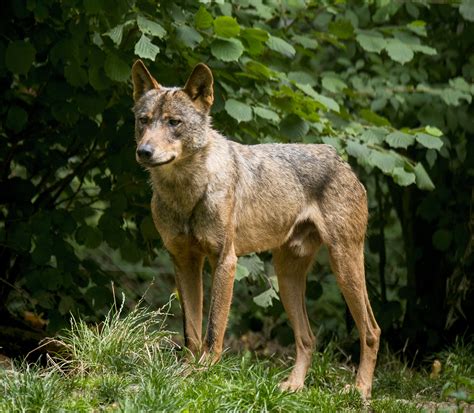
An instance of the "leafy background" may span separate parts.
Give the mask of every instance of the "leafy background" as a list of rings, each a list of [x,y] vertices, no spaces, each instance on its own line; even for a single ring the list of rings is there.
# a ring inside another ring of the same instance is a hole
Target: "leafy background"
[[[369,191],[370,222],[366,249],[367,277],[370,296],[385,339],[394,348],[420,355],[438,349],[458,335],[469,336],[473,302],[473,184],[474,4],[469,0],[451,4],[374,1],[364,3],[333,1],[177,1],[167,5],[145,0],[12,0],[1,3],[0,72],[2,103],[0,110],[0,321],[2,352],[14,354],[27,352],[43,334],[55,332],[66,324],[71,312],[92,321],[103,317],[117,293],[125,291],[131,305],[146,292],[146,302],[154,307],[167,302],[173,289],[172,265],[151,222],[149,206],[150,194],[146,173],[135,163],[130,72],[133,61],[141,57],[163,85],[183,85],[194,64],[204,62],[212,68],[215,79],[215,101],[212,111],[215,127],[232,139],[249,144],[265,142],[329,143],[350,161]],[[277,296],[277,284],[268,253],[240,258],[228,336],[239,337],[254,331],[264,343],[274,339],[285,345],[293,340]],[[354,344],[353,326],[332,278],[324,249],[309,279],[307,296],[311,321],[321,340],[334,336]],[[177,301],[172,306],[179,313]]]

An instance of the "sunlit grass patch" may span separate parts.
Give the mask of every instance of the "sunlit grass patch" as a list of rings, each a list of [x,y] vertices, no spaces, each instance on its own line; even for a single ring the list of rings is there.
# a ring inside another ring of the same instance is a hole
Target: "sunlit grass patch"
[[[57,372],[49,369],[43,369],[39,366],[25,363],[14,365],[14,370],[5,371],[0,370],[0,412],[31,411],[49,411],[58,410],[61,404],[61,400],[66,393],[70,390],[70,383],[62,378]]]
[[[10,369],[0,370],[0,412],[99,411],[146,412],[282,412],[297,411],[352,412],[369,411],[380,412],[453,411],[465,409],[472,400],[473,365],[474,350],[472,345],[461,342],[427,360],[425,369],[415,369],[386,348],[382,349],[376,371],[371,406],[366,406],[356,390],[345,390],[347,384],[354,384],[355,367],[333,341],[315,353],[306,383],[306,388],[297,393],[280,392],[278,385],[290,373],[294,360],[289,356],[258,357],[249,351],[239,354],[225,353],[218,364],[208,367],[183,363],[172,340],[173,334],[166,329],[167,307],[156,311],[150,311],[138,306],[125,315],[122,307],[113,306],[101,326],[92,326],[79,319],[72,319],[70,328],[54,340],[62,351],[49,357],[46,367],[21,363]],[[442,369],[431,375],[430,366],[434,359],[438,359]]]
[[[171,332],[167,331],[165,327],[167,313],[165,309],[151,311],[138,305],[127,314],[123,315],[123,301],[120,307],[114,306],[108,313],[103,322],[97,325],[91,326],[81,319],[71,318],[71,327],[54,340],[56,345],[63,350],[52,359],[61,368],[71,370],[79,374],[103,373],[107,372],[124,373],[154,361],[159,361],[165,348],[168,355],[174,346],[171,339]]]

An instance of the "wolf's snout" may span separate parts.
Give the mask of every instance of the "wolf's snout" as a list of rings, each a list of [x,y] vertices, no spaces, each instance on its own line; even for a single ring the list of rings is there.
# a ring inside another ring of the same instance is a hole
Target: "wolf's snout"
[[[140,160],[148,160],[152,157],[153,153],[153,149],[151,145],[147,144],[141,144],[137,149],[137,155]]]

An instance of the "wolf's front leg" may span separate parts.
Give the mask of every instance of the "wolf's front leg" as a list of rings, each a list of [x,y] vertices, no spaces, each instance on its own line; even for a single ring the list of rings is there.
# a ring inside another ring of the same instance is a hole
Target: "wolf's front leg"
[[[172,254],[175,265],[175,277],[183,315],[183,322],[185,341],[185,345],[195,357],[200,353],[202,345],[202,317],[203,299],[202,270],[204,257],[194,253],[181,251],[179,254]]]
[[[213,363],[218,361],[222,352],[224,336],[226,328],[232,298],[233,288],[237,259],[233,247],[226,252],[222,253],[217,259],[211,259],[211,264],[214,270],[211,297],[210,310],[206,336],[204,346],[203,361]]]

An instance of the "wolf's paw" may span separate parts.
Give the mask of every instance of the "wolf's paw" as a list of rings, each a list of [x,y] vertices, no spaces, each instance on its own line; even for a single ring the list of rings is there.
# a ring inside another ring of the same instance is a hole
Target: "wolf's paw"
[[[297,392],[301,391],[304,387],[304,382],[289,379],[284,381],[279,384],[279,387],[281,391],[292,392]]]
[[[368,403],[368,402],[370,398],[370,392],[367,391],[367,389],[364,389],[356,385],[352,384],[347,384],[339,391],[343,394],[345,394],[354,393],[359,395],[364,404]]]
[[[203,367],[208,367],[212,366],[217,363],[220,359],[221,355],[218,353],[204,351],[198,361],[199,362],[197,363]]]
[[[180,367],[178,371],[178,374],[183,377],[187,377],[191,375],[195,370],[195,368],[193,364],[187,361],[185,361]]]

